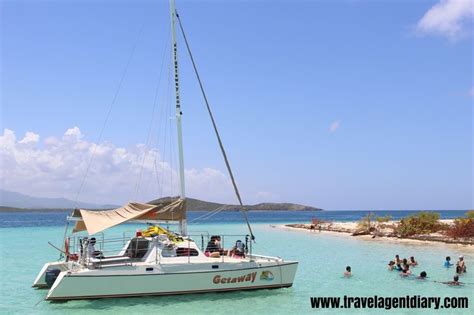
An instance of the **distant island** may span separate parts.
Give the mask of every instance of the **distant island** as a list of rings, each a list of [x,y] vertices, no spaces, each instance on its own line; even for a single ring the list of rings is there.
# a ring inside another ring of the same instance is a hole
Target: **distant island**
[[[323,209],[313,207],[299,204],[289,203],[261,203],[253,205],[244,205],[245,210],[260,211],[322,211]],[[191,198],[186,198],[188,211],[212,211],[218,209],[222,209],[222,211],[236,211],[240,210],[240,205],[231,205],[205,201],[197,199]],[[153,204],[165,200],[172,198],[170,197],[166,197],[158,199],[149,202],[147,203]]]
[[[74,201],[63,198],[48,198],[34,197],[19,193],[4,190],[0,190],[0,211],[43,211],[48,210],[61,211],[67,211],[76,208],[101,210],[118,208],[118,205],[103,205],[90,203],[80,202],[75,203]],[[291,203],[261,203],[253,205],[244,205],[245,209],[255,211],[321,211],[322,209],[304,205]],[[231,205],[205,201],[192,198],[187,198],[187,211],[212,211],[218,209],[222,209],[222,211],[237,211],[241,207],[237,205]],[[151,204],[172,198],[173,197],[166,197],[147,202]]]
[[[5,210],[2,208],[8,208],[11,210],[18,209],[16,210],[27,209],[70,209],[75,207],[79,208],[96,209],[106,209],[117,208],[117,205],[109,204],[97,204],[78,201],[78,202],[64,198],[55,198],[35,197],[20,193],[6,190],[0,189],[0,210]]]

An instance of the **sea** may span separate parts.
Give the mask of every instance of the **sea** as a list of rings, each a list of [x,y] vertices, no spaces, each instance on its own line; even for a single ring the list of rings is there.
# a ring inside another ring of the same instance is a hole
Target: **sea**
[[[378,308],[324,309],[312,309],[311,297],[379,297],[390,298],[411,296],[430,297],[439,297],[442,301],[458,297],[468,297],[469,309],[444,308],[439,310],[418,308],[397,309],[392,308],[386,313],[395,314],[474,314],[474,250],[465,246],[437,243],[385,241],[364,239],[341,234],[286,230],[279,227],[286,223],[308,223],[314,218],[330,221],[356,221],[367,215],[368,211],[249,211],[249,217],[256,239],[252,246],[253,253],[280,256],[288,260],[297,260],[299,264],[293,287],[284,289],[221,293],[213,293],[173,296],[73,301],[62,303],[54,303],[43,301],[47,291],[30,288],[31,284],[45,262],[58,260],[58,253],[48,242],[61,246],[68,211],[48,211],[0,212],[0,314],[174,314],[227,314],[231,313],[248,314],[379,314],[386,310]],[[239,235],[243,239],[248,232],[240,212],[221,212],[211,216],[203,212],[188,212],[189,235],[220,234]],[[403,278],[397,271],[387,271],[387,264],[397,253],[403,258],[413,256],[420,264],[412,269],[413,273],[427,272],[428,278],[424,282],[413,277]],[[454,269],[443,267],[445,257],[449,255],[454,263],[460,255],[464,256],[468,270],[460,279],[465,284],[456,288],[442,283],[451,280],[455,273]],[[393,219],[399,219],[418,211],[369,211],[379,216],[391,215]],[[443,220],[464,216],[464,210],[437,211]],[[345,266],[351,266],[353,274],[352,278],[343,278]],[[147,225],[123,225],[128,230],[144,229]],[[229,239],[224,246],[229,248],[234,240]],[[117,227],[109,233],[122,233]]]

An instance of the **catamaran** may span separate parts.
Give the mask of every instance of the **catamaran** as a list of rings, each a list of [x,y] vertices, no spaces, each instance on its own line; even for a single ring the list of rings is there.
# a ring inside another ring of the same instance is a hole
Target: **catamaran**
[[[45,300],[64,300],[125,297],[247,290],[285,288],[293,285],[298,263],[277,257],[259,255],[252,253],[252,244],[255,239],[208,102],[178,14],[175,8],[174,0],[170,0],[171,36],[172,60],[173,64],[179,167],[179,198],[163,198],[152,204],[131,202],[119,208],[110,210],[95,210],[75,209],[67,219],[63,249],[56,248],[62,252],[60,261],[46,263],[34,280],[33,287],[48,290]],[[178,23],[207,107],[219,145],[249,233],[244,235],[212,235],[208,233],[190,234],[187,230],[187,222],[182,135],[180,93],[176,31]],[[128,235],[124,232],[121,237],[105,238],[104,231],[121,226],[126,223],[148,224],[147,228]],[[180,232],[175,232],[163,227],[163,223],[177,223]],[[226,250],[223,245],[226,240],[237,239],[235,245]],[[117,247],[117,252],[111,253],[107,246]],[[69,222],[75,223],[71,232],[68,228]]]

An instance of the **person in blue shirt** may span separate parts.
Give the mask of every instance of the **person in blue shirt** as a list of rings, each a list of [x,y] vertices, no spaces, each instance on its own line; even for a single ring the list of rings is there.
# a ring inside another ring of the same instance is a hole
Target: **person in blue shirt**
[[[447,255],[446,260],[444,263],[444,267],[448,268],[454,265],[450,262],[451,260],[450,256],[448,256]]]

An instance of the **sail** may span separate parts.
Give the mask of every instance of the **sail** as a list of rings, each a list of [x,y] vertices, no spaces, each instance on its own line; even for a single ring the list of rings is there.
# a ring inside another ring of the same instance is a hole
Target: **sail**
[[[102,231],[119,224],[131,221],[142,220],[180,221],[186,219],[186,203],[185,199],[169,199],[153,204],[147,204],[131,202],[119,208],[110,210],[98,211],[81,209],[74,211],[72,218],[80,218],[76,223],[73,233],[86,230],[91,235]]]

